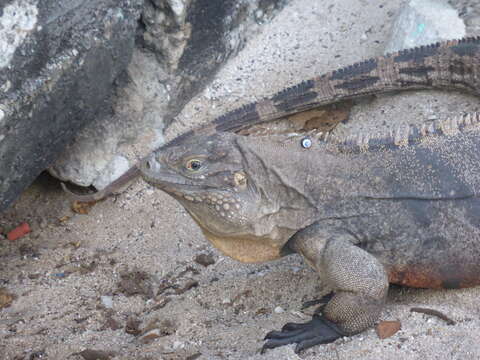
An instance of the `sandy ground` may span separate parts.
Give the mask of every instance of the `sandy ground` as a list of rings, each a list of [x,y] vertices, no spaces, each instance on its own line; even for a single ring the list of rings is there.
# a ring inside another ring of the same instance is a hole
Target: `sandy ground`
[[[0,359],[95,359],[101,355],[81,351],[101,349],[115,359],[297,359],[478,359],[480,355],[480,288],[445,291],[392,288],[381,320],[399,320],[403,328],[391,338],[380,340],[373,329],[353,337],[341,339],[332,344],[314,347],[297,356],[289,345],[258,355],[265,333],[290,321],[301,322],[308,320],[313,309],[300,312],[302,302],[316,298],[327,292],[317,275],[305,265],[299,256],[291,256],[272,263],[252,265],[241,264],[223,256],[206,242],[192,220],[174,200],[139,181],[122,194],[97,204],[85,215],[73,213],[69,199],[59,190],[58,183],[47,176],[42,176],[0,220],[1,234],[27,221],[33,230],[30,234],[14,242],[0,239],[0,305],[11,301],[11,305],[0,310]],[[365,58],[381,54],[388,39],[391,23],[403,1],[324,1],[313,4],[308,0],[294,0],[230,63],[222,70],[211,86],[189,104],[167,135],[171,137],[199,122],[319,73]],[[432,116],[440,118],[462,111],[480,109],[478,99],[455,93],[424,92],[374,98],[359,103],[353,110],[349,123],[337,131],[350,131],[371,126],[389,126],[394,122],[415,122]],[[435,317],[410,312],[410,308],[418,306],[440,310],[456,321],[455,326]]]

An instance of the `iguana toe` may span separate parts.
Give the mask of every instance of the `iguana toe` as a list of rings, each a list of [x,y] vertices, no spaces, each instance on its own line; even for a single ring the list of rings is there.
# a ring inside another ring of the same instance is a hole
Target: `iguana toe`
[[[281,331],[270,331],[265,337],[266,341],[261,350],[262,355],[268,349],[274,348],[288,344],[296,343],[295,353],[298,353],[306,349],[319,344],[326,344],[334,341],[344,335],[337,327],[334,323],[326,319],[321,315],[314,315],[311,321],[304,323],[288,323],[283,327]]]
[[[311,300],[303,303],[301,309],[303,310],[313,306],[320,305],[322,305],[314,312],[318,313],[333,297],[334,296],[334,292],[333,291],[318,299]]]

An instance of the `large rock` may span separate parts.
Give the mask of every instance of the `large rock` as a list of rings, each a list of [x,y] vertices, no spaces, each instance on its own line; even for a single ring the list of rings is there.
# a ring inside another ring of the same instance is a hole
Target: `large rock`
[[[0,211],[6,208],[27,185],[43,170],[53,163],[65,147],[84,125],[111,112],[110,98],[114,81],[129,63],[134,45],[135,32],[143,0],[8,0],[0,2]]]
[[[80,133],[75,141],[50,170],[56,176],[83,186],[93,185],[100,190],[127,169],[139,156],[144,155],[162,144],[164,130],[188,101],[204,87],[224,64],[244,46],[245,42],[262,29],[262,24],[267,22],[284,6],[285,0],[146,0],[137,39],[137,48],[128,69],[128,85],[118,93],[113,116],[98,124],[87,127]],[[196,124],[210,120],[206,118],[197,118]]]
[[[438,41],[463,38],[466,34],[466,27],[464,22],[459,16],[458,11],[448,4],[446,0],[410,0],[401,11],[394,24],[390,41],[386,48],[386,52],[392,52],[417,46],[430,44]]]
[[[467,36],[479,36],[480,32],[480,2],[476,0],[448,0],[448,3],[453,6],[457,10],[460,17],[462,18],[466,25]]]

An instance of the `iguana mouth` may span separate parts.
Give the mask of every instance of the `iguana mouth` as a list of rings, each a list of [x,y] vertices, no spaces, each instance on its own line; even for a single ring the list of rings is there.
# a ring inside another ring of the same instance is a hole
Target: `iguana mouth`
[[[183,181],[173,174],[156,174],[154,177],[150,174],[143,172],[143,177],[145,181],[152,185],[163,188],[171,186],[180,187],[187,189],[191,189],[192,190],[200,187],[192,182]]]
[[[202,191],[206,190],[204,186],[196,185],[192,183],[188,183],[184,181],[179,181],[178,177],[167,174],[163,177],[162,174],[158,174],[154,177],[150,175],[143,173],[143,179],[148,183],[153,186],[162,190],[170,194],[182,197],[186,197],[197,194]]]
[[[181,194],[185,194],[197,192],[202,189],[200,187],[190,184],[184,183],[165,180],[159,179],[158,177],[154,179],[153,178],[149,178],[144,174],[143,178],[149,184],[169,193]]]

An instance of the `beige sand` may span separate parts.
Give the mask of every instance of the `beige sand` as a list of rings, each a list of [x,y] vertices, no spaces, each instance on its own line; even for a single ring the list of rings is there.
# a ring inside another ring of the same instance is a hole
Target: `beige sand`
[[[292,256],[272,263],[253,265],[240,264],[221,255],[204,240],[199,230],[182,208],[171,198],[139,181],[123,194],[95,205],[88,215],[75,214],[70,209],[70,202],[51,179],[44,177],[36,182],[0,220],[5,231],[27,221],[34,232],[15,242],[0,239],[0,286],[16,296],[11,306],[0,311],[0,359],[82,359],[77,353],[89,349],[113,352],[118,359],[478,359],[480,355],[480,288],[440,291],[395,288],[391,290],[388,305],[382,316],[383,320],[400,320],[403,328],[390,339],[380,340],[373,330],[295,355],[292,346],[286,346],[261,355],[257,353],[265,333],[290,321],[305,322],[310,316],[299,311],[302,302],[316,298],[325,291],[316,273],[306,267],[300,257]],[[222,70],[213,84],[188,105],[168,134],[170,138],[201,119],[206,119],[321,72],[364,58],[381,54],[388,36],[392,20],[402,1],[323,1],[295,0],[227,66]],[[351,124],[341,131],[399,120],[412,121],[417,117],[444,116],[460,110],[478,110],[480,101],[460,94],[440,94],[432,92],[371,99],[354,108]],[[408,311],[416,305],[440,310],[458,322],[448,326],[443,320]],[[201,254],[211,255],[215,263],[206,267],[194,261]]]

